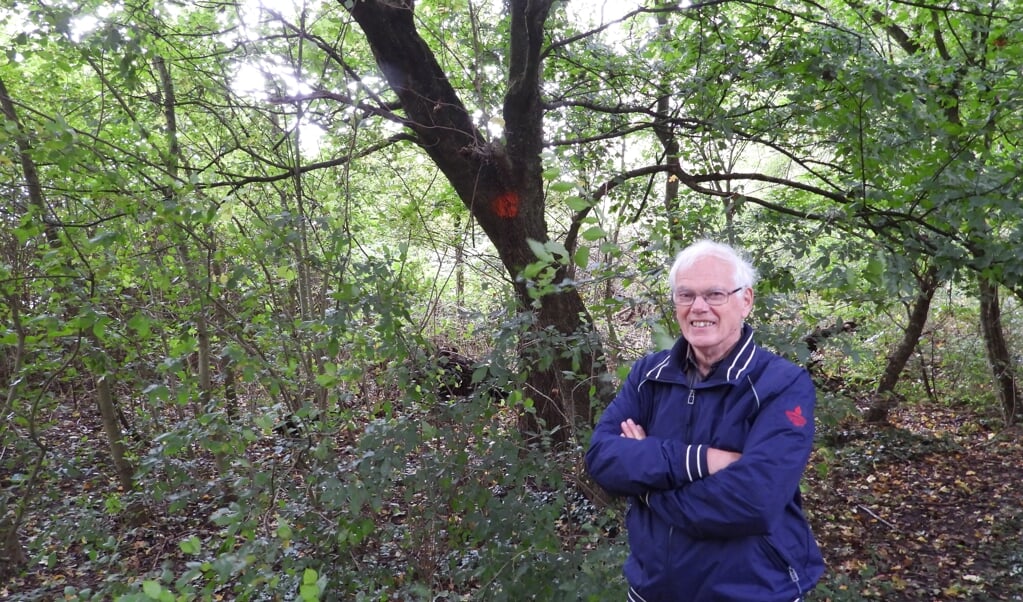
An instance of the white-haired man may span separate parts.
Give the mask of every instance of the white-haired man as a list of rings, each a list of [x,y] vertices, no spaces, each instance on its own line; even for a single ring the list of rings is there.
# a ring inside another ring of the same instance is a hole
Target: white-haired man
[[[611,493],[631,498],[626,520],[630,550],[624,569],[630,602],[798,602],[816,583],[824,571],[823,558],[802,511],[799,484],[813,445],[815,389],[807,371],[757,345],[745,320],[753,307],[756,270],[734,247],[711,241],[699,241],[679,253],[668,276],[681,336],[672,348],[637,360],[619,394],[600,417],[586,455],[587,467],[594,479]]]

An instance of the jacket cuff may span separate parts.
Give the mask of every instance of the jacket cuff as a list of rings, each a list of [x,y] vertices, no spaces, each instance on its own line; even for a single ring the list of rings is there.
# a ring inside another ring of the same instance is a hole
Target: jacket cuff
[[[702,444],[698,445],[687,445],[685,455],[686,476],[690,482],[703,478],[708,475],[707,464],[707,460],[708,446]]]

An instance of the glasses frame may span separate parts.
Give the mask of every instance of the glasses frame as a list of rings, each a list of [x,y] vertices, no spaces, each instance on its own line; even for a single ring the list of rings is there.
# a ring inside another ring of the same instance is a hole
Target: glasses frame
[[[691,301],[687,302],[681,302],[678,298],[678,292],[673,292],[671,296],[673,303],[677,306],[687,307],[693,305],[697,298],[702,298],[707,305],[712,306],[721,306],[726,304],[730,299],[732,295],[745,289],[745,286],[741,286],[731,291],[712,291],[701,293],[692,293],[693,297]],[[712,295],[717,293],[723,293],[724,297],[718,302],[712,302],[707,295]]]

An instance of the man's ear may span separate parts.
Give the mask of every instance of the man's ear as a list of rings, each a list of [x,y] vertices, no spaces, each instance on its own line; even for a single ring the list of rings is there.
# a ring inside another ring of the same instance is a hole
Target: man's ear
[[[748,287],[741,292],[743,305],[743,318],[746,318],[751,312],[755,296],[752,288]]]

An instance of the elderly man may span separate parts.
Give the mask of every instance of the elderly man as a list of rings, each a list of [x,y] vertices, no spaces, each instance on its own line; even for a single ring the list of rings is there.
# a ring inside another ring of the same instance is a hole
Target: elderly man
[[[630,602],[791,602],[801,600],[823,574],[823,559],[802,511],[799,484],[813,444],[815,391],[807,371],[756,345],[752,328],[743,322],[753,307],[756,270],[733,247],[701,240],[679,253],[668,278],[682,335],[672,348],[637,360],[620,392],[598,421],[585,460],[592,477],[612,494],[630,497],[626,522],[631,553],[624,567]]]

